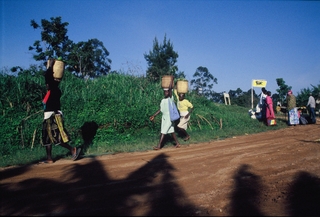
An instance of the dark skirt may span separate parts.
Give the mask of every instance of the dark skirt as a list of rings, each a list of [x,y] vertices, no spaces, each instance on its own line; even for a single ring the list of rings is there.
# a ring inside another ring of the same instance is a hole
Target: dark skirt
[[[46,146],[51,145],[53,144],[58,145],[61,143],[65,143],[69,142],[69,136],[67,132],[64,127],[64,123],[63,116],[60,114],[52,114],[49,118],[44,120],[42,126],[42,145]]]

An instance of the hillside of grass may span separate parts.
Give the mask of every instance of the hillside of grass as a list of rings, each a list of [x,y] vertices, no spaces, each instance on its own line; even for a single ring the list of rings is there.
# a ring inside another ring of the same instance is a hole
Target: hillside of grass
[[[152,123],[148,118],[157,111],[163,95],[160,82],[150,83],[145,77],[114,73],[92,80],[79,79],[66,72],[60,85],[63,95],[61,100],[66,128],[72,139],[71,146],[82,147],[82,153],[83,157],[126,152],[132,152],[149,150],[158,143],[160,133],[161,115],[157,116]],[[20,165],[38,162],[46,157],[45,150],[41,143],[41,129],[43,117],[43,106],[41,102],[46,92],[42,70],[26,71],[18,76],[1,75],[1,113],[0,120],[1,127],[0,148],[0,167],[15,165]],[[277,126],[268,127],[256,120],[250,118],[248,114],[249,108],[240,107],[235,105],[227,105],[214,103],[193,92],[188,92],[185,97],[194,104],[194,111],[191,116],[188,132],[192,139],[186,142],[179,138],[182,145],[218,140],[239,135],[255,133],[278,129],[287,126],[283,121],[278,121]],[[59,146],[53,146],[53,155],[54,159],[65,158],[70,158],[70,153],[65,149]],[[168,135],[164,148],[172,146],[172,141]]]

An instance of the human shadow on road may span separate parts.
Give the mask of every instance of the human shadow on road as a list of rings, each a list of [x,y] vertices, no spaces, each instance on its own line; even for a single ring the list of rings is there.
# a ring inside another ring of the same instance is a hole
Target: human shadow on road
[[[295,176],[293,181],[288,189],[288,203],[286,207],[288,215],[293,216],[320,216],[320,180],[318,177],[307,172],[298,172]]]
[[[82,125],[80,129],[80,133],[84,142],[82,146],[82,153],[86,153],[86,152],[90,145],[92,145],[93,140],[96,134],[99,127],[97,123],[94,121],[89,121],[91,122],[86,122]]]
[[[286,202],[284,203],[286,212],[288,216],[320,216],[320,178],[307,172],[303,171],[296,174],[293,178],[293,180],[285,192],[287,192]],[[235,181],[235,189],[230,196],[230,210],[229,214],[232,216],[268,216],[262,212],[259,207],[261,195],[264,188],[261,183],[261,177],[249,172],[250,166],[245,164],[244,164],[236,171],[233,177]]]
[[[230,197],[231,201],[230,206],[230,216],[265,216],[257,205],[259,204],[260,190],[262,187],[261,180],[260,176],[254,174],[250,172],[250,166],[245,164],[240,166],[240,167],[235,173],[233,177],[235,181],[235,189],[232,193]]]
[[[0,185],[0,190],[2,199],[1,204],[0,215],[4,216],[21,215],[64,216],[62,215],[91,216],[101,215],[106,216],[134,216],[138,215],[151,216],[163,216],[168,215],[173,216],[178,215],[193,216],[197,213],[201,213],[201,208],[194,205],[188,200],[182,188],[176,182],[173,172],[175,169],[167,160],[168,156],[164,154],[160,154],[138,169],[130,174],[126,177],[118,177],[111,178],[106,170],[108,164],[104,165],[93,157],[89,163],[84,165],[78,164],[71,164],[62,169],[59,180],[47,178],[34,178],[26,179],[18,183],[5,183]],[[26,169],[13,168],[6,172],[0,171],[1,178],[6,173],[5,178],[23,173]],[[50,166],[56,165],[48,165],[48,171],[50,171]]]

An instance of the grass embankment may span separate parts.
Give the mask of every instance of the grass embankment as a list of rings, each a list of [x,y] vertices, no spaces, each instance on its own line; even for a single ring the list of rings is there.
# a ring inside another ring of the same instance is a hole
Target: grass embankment
[[[247,113],[247,109],[234,106],[228,106],[217,104],[215,106],[217,110],[210,112],[199,108],[192,114],[188,132],[192,138],[188,141],[183,141],[181,137],[177,137],[182,146],[186,145],[212,141],[221,140],[235,136],[248,134],[248,135],[271,130],[275,130],[283,128],[287,126],[285,120],[282,116],[277,118],[277,126],[268,126],[256,120],[250,118]],[[160,134],[160,127],[156,123],[161,121],[160,114],[156,119],[154,125],[158,126],[150,130],[143,129],[127,136],[129,140],[111,144],[111,143],[107,141],[94,140],[84,148],[82,152],[83,157],[89,157],[101,155],[113,154],[123,152],[136,152],[150,150],[158,143]],[[0,167],[4,167],[14,165],[21,165],[37,163],[40,160],[45,159],[45,148],[40,145],[33,148],[21,149],[14,154],[1,159],[0,163]],[[70,153],[60,146],[53,146],[53,157],[57,160],[63,158],[71,159]],[[173,141],[170,136],[168,136],[164,143],[164,149],[173,146]],[[97,137],[101,137],[104,132],[104,128],[98,128],[96,134]],[[202,115],[207,111],[213,118],[209,120]],[[76,145],[83,148],[86,144],[76,144],[72,141],[70,145]]]
[[[150,150],[159,142],[161,119],[160,113],[152,123],[149,118],[158,108],[163,95],[160,83],[151,83],[143,77],[117,74],[113,74],[93,80],[81,80],[67,74],[60,86],[63,93],[62,102],[62,110],[64,114],[66,128],[72,139],[71,146],[82,147],[82,157],[120,153],[118,152],[133,152]],[[38,96],[43,90],[43,79],[31,77],[27,79],[23,77],[11,78],[9,83],[4,77],[3,85],[14,85],[10,92],[5,93],[10,106],[3,109],[3,114],[0,119],[3,128],[1,133],[0,146],[1,157],[0,162],[0,167],[29,164],[36,163],[46,157],[45,149],[41,144],[41,126],[43,115],[41,102],[42,96]],[[285,119],[278,118],[276,126],[269,127],[258,121],[250,118],[248,114],[249,108],[240,107],[235,105],[227,105],[214,103],[195,93],[191,92],[185,95],[194,105],[194,112],[192,113],[188,129],[191,139],[185,142],[179,137],[181,145],[185,145],[224,139],[239,135],[250,134],[271,130],[275,130],[286,127]],[[55,160],[71,157],[67,150],[59,146],[53,146],[53,156]],[[32,81],[34,88],[41,88],[37,91],[16,91],[21,89],[21,82]],[[169,135],[164,144],[164,149],[173,145]],[[22,106],[27,104],[29,107]]]

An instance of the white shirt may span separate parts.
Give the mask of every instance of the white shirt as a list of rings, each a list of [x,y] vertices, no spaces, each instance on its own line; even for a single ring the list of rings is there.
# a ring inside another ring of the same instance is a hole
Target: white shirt
[[[259,102],[260,106],[262,106],[265,100],[267,95],[262,92],[260,96],[260,104]]]
[[[309,96],[308,102],[307,105],[308,107],[310,105],[311,108],[315,108],[315,100],[313,96]]]

